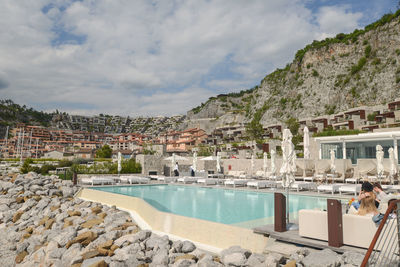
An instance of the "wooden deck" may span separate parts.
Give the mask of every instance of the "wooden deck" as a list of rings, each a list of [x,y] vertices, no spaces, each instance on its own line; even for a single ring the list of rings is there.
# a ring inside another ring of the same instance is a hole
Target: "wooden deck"
[[[285,242],[297,245],[319,249],[323,249],[328,248],[338,253],[343,253],[346,251],[352,251],[362,253],[366,253],[367,249],[345,245],[338,248],[336,247],[329,246],[327,241],[318,240],[299,236],[298,230],[291,230],[284,232],[274,232],[274,225],[265,225],[263,226],[257,227],[253,229],[254,233],[262,234],[275,239],[278,241]]]

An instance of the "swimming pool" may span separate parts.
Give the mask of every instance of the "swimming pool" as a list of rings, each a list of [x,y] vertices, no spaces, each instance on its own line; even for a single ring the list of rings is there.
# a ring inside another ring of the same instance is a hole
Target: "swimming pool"
[[[201,187],[172,185],[141,185],[139,186],[101,187],[92,189],[113,193],[126,195],[141,198],[160,211],[226,224],[234,225],[247,228],[250,228],[264,224],[273,223],[274,207],[274,193],[226,189],[222,188]],[[303,209],[326,209],[326,198],[322,197],[316,197],[291,194],[289,198],[290,220],[297,219],[298,210]]]

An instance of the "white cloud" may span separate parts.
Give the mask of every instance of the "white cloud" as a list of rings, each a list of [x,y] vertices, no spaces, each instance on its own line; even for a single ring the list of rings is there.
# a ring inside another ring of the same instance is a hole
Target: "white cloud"
[[[74,113],[84,111],[88,114],[105,113],[127,115],[165,115],[183,113],[204,101],[211,96],[226,91],[253,87],[269,72],[291,61],[296,50],[317,37],[351,30],[356,27],[361,14],[352,12],[345,6],[332,6],[320,8],[316,15],[305,7],[305,2],[295,0],[247,1],[198,0],[194,1],[100,0],[96,1],[86,0],[76,2],[64,0],[52,1],[48,0],[28,1],[0,0],[0,26],[2,33],[0,40],[0,71],[8,86],[3,86],[1,98],[10,98],[21,104],[40,103],[47,107],[55,103],[66,103],[58,109]],[[41,11],[51,3],[51,7],[45,12]],[[70,36],[80,36],[77,41]],[[313,24],[313,17],[318,22]],[[60,28],[65,31],[60,35]]]
[[[362,17],[362,13],[358,12],[354,13],[351,12],[350,6],[346,5],[340,6],[329,6],[321,7],[318,12],[316,16],[317,21],[320,26],[321,34],[321,39],[328,37],[334,36],[339,33],[343,32],[346,33],[354,31],[359,25],[359,22]]]

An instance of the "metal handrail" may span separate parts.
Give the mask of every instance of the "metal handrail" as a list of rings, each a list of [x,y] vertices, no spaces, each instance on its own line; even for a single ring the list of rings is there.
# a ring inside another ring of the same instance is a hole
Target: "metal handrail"
[[[373,238],[366,254],[362,262],[361,267],[365,267],[367,266],[373,252],[377,253],[378,249],[373,249],[379,247],[383,241],[382,249],[379,253],[384,253],[384,256],[392,250],[393,246],[395,246],[395,242],[386,242],[388,240],[382,240],[386,232],[389,233],[393,230],[390,228],[388,231],[388,227],[392,227],[395,225],[395,227],[398,227],[400,223],[400,219],[399,215],[400,209],[400,205],[397,205],[397,212],[396,216],[397,220],[397,224],[385,224],[388,220],[389,216],[394,210],[397,203],[400,203],[400,200],[396,200],[391,203],[387,209],[381,222]],[[397,233],[397,242],[400,250],[400,233],[398,229]],[[394,238],[396,238],[395,236],[390,236],[390,241]],[[390,248],[385,251],[384,246],[385,244],[387,249],[390,245]],[[378,254],[377,260],[379,260],[379,256]],[[398,255],[400,254],[398,250]]]

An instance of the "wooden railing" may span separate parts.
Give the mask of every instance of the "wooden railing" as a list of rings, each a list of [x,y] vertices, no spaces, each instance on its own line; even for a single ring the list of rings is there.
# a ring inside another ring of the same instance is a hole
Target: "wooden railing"
[[[399,227],[400,221],[399,213],[400,211],[400,200],[395,200],[389,205],[369,247],[361,265],[361,267],[372,266],[397,266],[400,260],[399,255],[400,245],[399,247],[400,237]],[[392,212],[394,212],[396,219],[390,219],[389,217]],[[391,223],[392,220],[396,220],[396,222]]]

